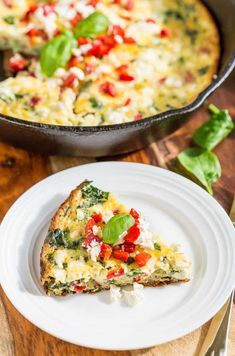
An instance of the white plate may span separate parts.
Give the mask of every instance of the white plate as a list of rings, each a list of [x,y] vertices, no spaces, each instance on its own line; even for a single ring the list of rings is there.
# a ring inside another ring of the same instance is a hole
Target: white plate
[[[40,328],[51,334],[69,342],[89,347],[114,350],[145,348],[172,340],[190,332],[204,323],[214,315],[223,304],[234,286],[235,276],[235,239],[233,226],[225,212],[216,201],[194,183],[178,175],[163,169],[141,164],[112,162],[90,164],[69,169],[49,177],[37,184],[21,196],[8,212],[0,228],[0,268],[2,287],[14,306],[29,320]],[[156,232],[168,243],[180,243],[184,252],[192,259],[193,265],[192,282],[183,284],[172,285],[156,288],[145,288],[143,301],[133,308],[128,307],[120,303],[108,304],[108,292],[102,292],[95,295],[83,295],[58,298],[45,296],[39,284],[39,253],[45,237],[50,219],[57,208],[73,188],[84,179],[94,180],[94,184],[103,189],[115,193],[127,206],[136,208],[142,211]]]

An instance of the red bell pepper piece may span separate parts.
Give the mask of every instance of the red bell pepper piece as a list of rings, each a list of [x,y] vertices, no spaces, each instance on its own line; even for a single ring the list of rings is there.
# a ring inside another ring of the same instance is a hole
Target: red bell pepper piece
[[[139,267],[141,267],[145,266],[148,261],[151,257],[151,255],[145,252],[142,252],[138,254],[134,257],[135,261]]]
[[[104,82],[106,83],[101,84],[99,88],[100,91],[112,97],[116,97],[117,96],[117,92],[116,88],[113,83],[108,82]]]
[[[102,242],[101,249],[99,256],[103,261],[108,261],[110,258],[112,254],[112,247],[110,245],[103,243]]]
[[[124,262],[128,262],[127,261],[129,257],[129,253],[125,251],[121,250],[117,250],[113,251],[113,257]]]
[[[111,279],[117,277],[118,277],[124,274],[124,269],[121,267],[117,267],[119,268],[116,268],[112,270],[109,271],[107,275],[107,279]]]
[[[128,242],[132,242],[132,243],[136,241],[138,238],[140,234],[140,230],[138,226],[135,225],[133,226],[129,229],[127,234],[124,238],[125,241]]]

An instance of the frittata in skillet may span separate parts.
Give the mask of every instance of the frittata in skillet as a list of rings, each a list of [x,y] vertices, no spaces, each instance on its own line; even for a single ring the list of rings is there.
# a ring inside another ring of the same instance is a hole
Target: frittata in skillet
[[[142,215],[134,209],[129,210],[115,199],[112,194],[103,191],[95,187],[89,181],[85,181],[75,189],[57,211],[51,222],[48,234],[41,251],[41,282],[47,294],[59,296],[84,292],[94,293],[102,290],[109,289],[112,285],[118,286],[133,285],[136,289],[136,283],[145,286],[157,286],[161,284],[189,281],[190,277],[191,262],[179,250],[177,246],[166,246],[152,231]]]
[[[6,12],[1,20],[4,25],[0,26],[0,47],[10,49],[14,52],[9,60],[9,68],[16,77],[12,82],[0,83],[1,93],[7,85],[8,94],[15,89],[10,85],[19,87],[19,91],[25,92],[29,76],[38,78],[38,84],[32,94],[30,90],[24,95],[36,104],[31,106],[28,115],[15,108],[19,107],[17,101],[23,99],[15,97],[7,103],[13,116],[26,120],[59,125],[90,126],[116,124],[139,120],[172,109],[182,107],[192,102],[212,81],[217,69],[220,52],[219,37],[215,23],[205,6],[198,0],[60,0],[56,1],[28,1],[30,5],[22,15],[6,21]],[[59,115],[53,111],[49,96],[48,103],[50,109],[47,114],[39,116],[37,106],[48,99],[43,97],[41,87],[45,81],[62,91],[69,87],[74,94],[69,100],[73,116]],[[0,97],[0,113],[7,114],[4,98]],[[8,40],[2,35],[6,31]],[[41,101],[34,101],[34,95]],[[30,57],[24,54],[36,54]]]

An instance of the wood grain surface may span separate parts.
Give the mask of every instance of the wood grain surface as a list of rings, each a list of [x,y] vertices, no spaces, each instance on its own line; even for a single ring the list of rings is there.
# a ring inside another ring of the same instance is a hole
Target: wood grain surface
[[[87,356],[108,356],[112,355],[125,356],[197,356],[211,321],[185,337],[157,347],[145,350],[113,352],[89,349],[69,344],[58,339],[40,330],[24,318],[20,314],[9,301],[1,288],[0,293],[0,356],[68,356],[82,355]],[[96,161],[94,158],[44,157],[11,147],[0,142],[0,221],[9,208],[22,193],[38,181],[55,172],[70,167]],[[193,131],[208,118],[208,113],[205,107],[199,110],[182,129],[142,150],[131,154],[101,159],[106,161],[115,160],[131,162],[139,162],[169,169],[172,161],[180,151],[190,145]],[[235,131],[226,140],[215,149],[222,166],[222,177],[214,186],[214,196],[227,212],[229,212],[235,191]],[[235,119],[235,73],[209,100],[221,108],[228,108],[231,114]],[[232,323],[229,340],[229,356],[235,356],[235,314],[233,310]]]

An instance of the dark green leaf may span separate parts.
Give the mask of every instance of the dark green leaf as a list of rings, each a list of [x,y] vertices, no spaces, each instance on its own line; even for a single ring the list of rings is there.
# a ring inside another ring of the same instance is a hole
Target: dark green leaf
[[[95,12],[81,21],[79,23],[76,27],[74,33],[76,38],[81,37],[87,37],[92,38],[107,31],[109,26],[109,20],[107,16],[99,12]]]
[[[202,76],[203,75],[207,73],[210,67],[211,66],[207,65],[205,66],[204,66],[198,69],[198,74]]]
[[[212,189],[211,184],[215,182],[220,178],[221,174],[221,169],[219,161],[217,157],[212,153],[201,148],[190,148],[178,154],[178,160],[181,166],[191,175],[205,187],[210,194],[212,194]]]
[[[5,16],[3,19],[5,22],[11,25],[14,25],[15,23],[15,18],[13,16],[9,15],[10,16]]]
[[[103,240],[104,242],[112,245],[117,242],[121,234],[128,230],[131,227],[135,224],[135,219],[129,214],[119,214],[112,217],[105,226],[104,230],[103,231]]]
[[[193,136],[194,142],[199,146],[208,150],[211,150],[225,138],[229,135],[229,133],[233,130],[234,126],[233,122],[227,110],[221,110],[220,112],[214,113],[208,121],[196,130]],[[213,106],[213,110],[215,110],[214,108]]]
[[[95,187],[88,182],[86,186],[85,184],[85,188],[84,186],[81,191],[82,192],[82,196],[85,200],[86,198],[86,206],[91,206],[95,205],[99,203],[103,203],[107,201],[109,196],[109,192],[105,192]]]
[[[158,243],[154,243],[154,249],[160,251],[161,251],[161,247]]]
[[[71,32],[65,29],[62,34],[54,38],[45,45],[42,49],[40,55],[40,63],[42,71],[46,76],[51,77],[58,68],[65,66],[67,62],[68,62],[72,55],[72,49],[76,46],[76,42]]]

